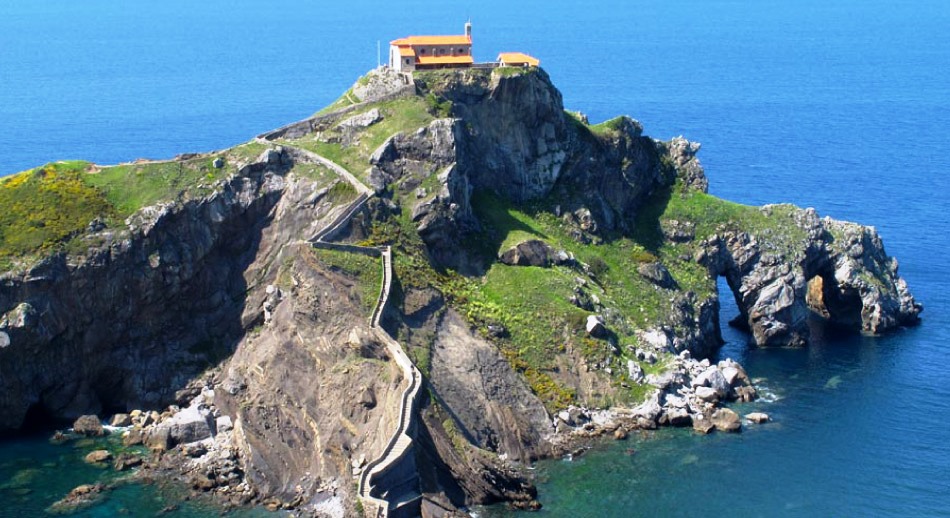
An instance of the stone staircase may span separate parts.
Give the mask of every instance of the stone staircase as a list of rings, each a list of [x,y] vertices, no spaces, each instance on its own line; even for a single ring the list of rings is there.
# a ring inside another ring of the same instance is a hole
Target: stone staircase
[[[407,384],[401,395],[398,424],[382,453],[363,468],[358,481],[358,493],[363,503],[364,517],[400,517],[418,516],[420,512],[421,495],[418,487],[418,478],[412,453],[415,403],[422,383],[421,373],[411,361],[399,343],[390,336],[381,326],[382,315],[389,300],[393,275],[391,247],[369,247],[331,242],[332,238],[350,222],[374,193],[345,169],[324,157],[303,149],[291,148],[292,152],[306,156],[310,160],[320,162],[336,172],[354,186],[359,194],[350,204],[327,225],[307,241],[316,248],[332,249],[378,257],[382,260],[382,285],[370,321],[372,328],[391,356],[400,367]]]

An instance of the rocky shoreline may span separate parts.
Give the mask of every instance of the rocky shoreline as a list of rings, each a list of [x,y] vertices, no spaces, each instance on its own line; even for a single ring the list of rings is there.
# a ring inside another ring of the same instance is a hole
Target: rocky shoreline
[[[86,455],[86,462],[122,472],[132,470],[129,475],[109,483],[81,484],[48,510],[55,514],[69,514],[94,505],[118,485],[132,482],[176,484],[188,491],[188,499],[206,499],[223,508],[257,506],[273,511],[283,510],[298,514],[306,502],[302,498],[283,500],[259,493],[245,478],[240,449],[236,447],[234,422],[214,404],[215,390],[220,390],[216,373],[211,373],[176,393],[178,404],[169,405],[164,411],[138,410],[112,415],[106,427],[97,415],[85,415],[77,419],[71,429],[55,433],[50,441],[61,445],[83,437],[101,438],[111,434],[122,436],[123,452],[114,454],[108,449],[95,450]],[[733,401],[746,402],[756,399],[756,391],[749,377],[740,365],[729,359],[716,363],[692,358],[687,350],[671,359],[667,371],[660,375],[647,375],[645,381],[656,388],[646,402],[634,408],[615,408],[601,409],[572,406],[555,414],[552,423],[554,431],[548,438],[551,456],[579,456],[598,441],[608,438],[623,440],[636,431],[656,430],[661,427],[690,427],[698,433],[723,432],[733,433],[741,431],[742,419],[723,404]],[[542,505],[533,498],[511,501],[518,509],[537,509]],[[502,461],[510,474],[525,478],[524,465]],[[756,413],[745,416],[747,424],[769,421],[768,415]],[[344,509],[327,510],[326,515],[340,515]],[[325,487],[322,492],[334,492],[339,488]],[[650,352],[641,349],[640,354],[649,358]],[[313,507],[302,515],[318,512]]]
[[[65,444],[84,438],[105,438],[113,434],[121,437],[121,447],[116,443],[104,444],[105,449],[93,450],[85,456],[85,462],[104,468],[110,467],[119,473],[132,470],[129,475],[109,483],[98,482],[79,486],[50,507],[50,513],[67,514],[95,504],[107,492],[120,484],[133,482],[154,483],[178,483],[191,490],[189,498],[208,498],[225,508],[258,505],[271,509],[295,507],[294,503],[276,502],[263,497],[245,480],[238,449],[235,444],[235,429],[230,416],[223,415],[214,403],[213,376],[193,382],[176,394],[179,404],[170,405],[162,412],[138,409],[113,415],[105,426],[97,415],[85,415],[78,418],[71,429],[55,432],[49,441],[55,444]]]
[[[741,365],[729,359],[713,364],[707,359],[695,360],[687,350],[672,359],[668,371],[661,375],[651,375],[645,380],[656,389],[643,404],[631,409],[617,408],[595,409],[573,406],[556,414],[554,422],[556,433],[551,439],[559,451],[576,453],[586,440],[607,435],[619,439],[625,439],[629,433],[638,430],[655,430],[659,427],[692,427],[695,431],[705,434],[715,431],[726,432],[741,432],[742,421],[739,415],[723,404],[731,401],[750,402],[757,398],[757,393],[751,380]],[[748,422],[760,423],[768,421],[768,416],[755,414],[746,416]]]

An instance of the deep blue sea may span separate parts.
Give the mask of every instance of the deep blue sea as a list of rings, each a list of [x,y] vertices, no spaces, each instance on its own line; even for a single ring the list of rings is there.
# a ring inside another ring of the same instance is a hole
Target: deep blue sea
[[[230,1],[0,0],[0,174],[12,173],[53,160],[79,158],[105,163],[223,148],[312,113],[333,100],[377,61],[376,44],[409,34],[456,33],[472,18],[476,60],[492,60],[498,51],[521,50],[537,56],[563,93],[566,107],[583,111],[595,122],[623,113],[642,121],[648,134],[663,139],[682,134],[703,144],[701,155],[714,195],[745,203],[793,202],[831,216],[876,226],[924,309],[922,326],[877,338],[842,335],[818,329],[813,346],[798,350],[761,350],[748,347],[746,336],[728,329],[723,354],[740,360],[771,397],[748,406],[771,413],[775,422],[734,435],[699,436],[674,430],[603,446],[571,462],[556,460],[537,465],[542,516],[950,516],[950,304],[950,152],[950,2],[943,0],[684,0],[400,2]],[[0,442],[0,515],[30,516],[56,498],[37,478],[49,477],[65,489],[90,477],[65,450],[50,450],[42,439]],[[167,498],[149,489],[119,491],[111,504],[128,507]],[[44,470],[19,491],[3,488],[24,469]],[[725,292],[724,321],[737,311]],[[479,509],[482,516],[507,515],[505,508]],[[203,511],[185,507],[179,514],[201,515]],[[112,515],[115,507],[91,512]]]

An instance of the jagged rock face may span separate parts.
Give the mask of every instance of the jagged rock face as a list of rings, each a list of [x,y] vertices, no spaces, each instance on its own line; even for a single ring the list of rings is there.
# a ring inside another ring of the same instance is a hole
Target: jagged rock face
[[[676,169],[680,178],[686,186],[704,192],[708,192],[708,180],[705,175],[704,171],[696,155],[701,148],[701,144],[696,142],[691,142],[680,136],[673,139],[668,143],[659,143],[666,151]]]
[[[240,319],[246,282],[242,275],[259,243],[261,224],[288,186],[280,173],[288,167],[263,157],[203,199],[151,207],[130,217],[125,232],[102,231],[98,236],[105,244],[79,259],[69,259],[63,255],[52,256],[22,275],[8,274],[0,285],[0,330],[10,341],[0,352],[0,429],[19,428],[30,408],[38,415],[53,418],[70,418],[85,413],[140,407],[154,407],[173,398],[174,390],[230,350],[243,331]]]
[[[495,190],[518,202],[545,196],[557,181],[569,156],[572,136],[563,108],[561,95],[542,71],[532,74],[509,76],[495,74],[466,76],[467,80],[448,82],[445,88],[436,87],[437,92],[453,102],[453,113],[466,123],[465,140],[460,150],[460,161],[469,167],[474,187]]]
[[[440,173],[441,190],[419,201],[411,211],[420,234],[438,262],[457,266],[465,260],[456,252],[466,232],[480,228],[471,211],[471,195],[474,190],[487,189],[516,202],[538,199],[554,193],[566,202],[565,211],[585,211],[592,227],[603,232],[629,227],[644,200],[657,188],[674,182],[676,166],[690,172],[693,186],[705,188],[705,178],[695,154],[699,146],[681,139],[667,145],[643,136],[640,124],[624,116],[605,137],[597,137],[564,112],[561,95],[544,72],[539,70],[528,73],[506,76],[475,71],[460,72],[440,82],[419,83],[418,87],[451,101],[454,120],[439,120],[411,135],[396,135],[373,153],[371,179],[378,192],[400,177],[424,171]]]
[[[664,146],[642,135],[642,125],[626,117],[620,118],[616,130],[603,140],[594,139],[587,130],[581,130],[564,110],[561,95],[544,71],[539,71],[511,76],[477,76],[432,87],[437,93],[453,101],[453,111],[465,124],[464,140],[460,143],[459,162],[468,174],[474,187],[494,191],[516,202],[541,198],[551,193],[560,182],[578,197],[578,208],[585,203],[608,229],[614,227],[615,220],[633,215],[639,203],[658,186],[672,182],[673,176],[664,176],[660,163],[660,156],[669,152]],[[696,149],[686,146],[672,147],[683,156],[683,163],[698,164],[694,157]]]
[[[412,209],[411,218],[417,225],[417,230],[430,249],[435,259],[441,262],[452,262],[455,258],[459,242],[465,232],[478,227],[471,206],[472,185],[457,163],[457,146],[461,125],[457,119],[439,119],[409,135],[398,133],[385,141],[371,156],[369,176],[373,188],[380,193],[390,184],[407,176],[425,177],[436,174],[440,189],[432,194],[427,193]]]
[[[0,285],[0,330],[10,343],[0,350],[0,429],[15,429],[24,422],[28,409],[45,418],[74,418],[80,414],[140,408],[157,408],[174,401],[175,391],[208,366],[230,354],[246,330],[263,318],[261,306],[264,296],[244,274],[257,255],[273,258],[284,243],[301,238],[329,208],[313,182],[286,175],[294,160],[290,153],[269,150],[203,198],[148,207],[130,217],[125,230],[102,229],[95,237],[104,244],[81,257],[54,255],[22,275],[8,274]],[[257,311],[249,320],[243,315],[247,303]],[[269,226],[270,243],[262,239],[263,229]]]
[[[873,228],[826,218],[820,220],[812,209],[798,210],[795,215],[796,223],[804,232],[803,239],[784,252],[764,247],[754,235],[746,232],[728,231],[712,236],[705,241],[697,259],[709,269],[712,275],[725,276],[735,295],[742,314],[740,324],[747,325],[758,345],[801,346],[808,342],[809,305],[835,323],[860,327],[863,332],[875,334],[900,326],[917,323],[922,307],[911,295],[904,280],[898,276],[896,260],[887,256],[880,238]],[[816,277],[821,277],[820,290],[809,295],[809,281]],[[761,210],[770,211],[768,205]]]

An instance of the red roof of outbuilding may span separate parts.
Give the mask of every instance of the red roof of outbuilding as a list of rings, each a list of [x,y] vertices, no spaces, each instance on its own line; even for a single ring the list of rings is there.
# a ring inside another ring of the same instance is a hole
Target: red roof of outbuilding
[[[500,63],[517,64],[527,64],[531,66],[539,66],[540,62],[538,59],[526,54],[518,52],[509,52],[505,53],[500,53],[497,59]]]

